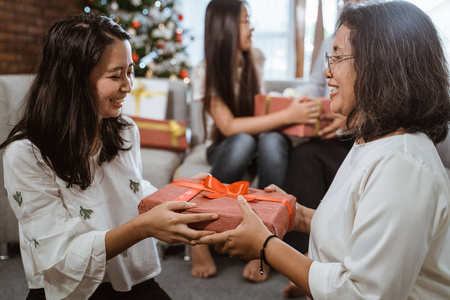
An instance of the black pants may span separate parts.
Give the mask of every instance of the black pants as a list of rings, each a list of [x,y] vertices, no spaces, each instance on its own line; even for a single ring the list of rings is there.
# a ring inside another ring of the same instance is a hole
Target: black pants
[[[336,173],[352,146],[354,141],[343,141],[335,139],[331,140],[322,140],[318,138],[314,138],[309,141],[294,148],[291,152],[290,161],[284,186],[284,191],[297,197],[297,202],[304,206],[311,208],[316,209],[332,182]],[[302,253],[308,252],[309,235],[304,233],[296,232],[290,232],[284,236],[284,241]]]
[[[150,279],[134,286],[133,286],[131,291],[125,292],[120,292],[113,290],[111,283],[101,283],[94,293],[88,300],[136,300],[144,299],[149,300],[172,300],[163,289],[159,285],[154,279]],[[46,300],[44,289],[41,289],[31,289],[26,299],[29,300]]]

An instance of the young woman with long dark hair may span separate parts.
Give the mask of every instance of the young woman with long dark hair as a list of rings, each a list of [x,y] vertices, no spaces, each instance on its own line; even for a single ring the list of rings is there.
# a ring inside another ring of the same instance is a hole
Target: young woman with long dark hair
[[[250,24],[246,2],[241,0],[212,0],[207,7],[205,21],[205,59],[194,70],[193,100],[203,101],[203,116],[208,143],[207,158],[212,167],[210,173],[222,182],[231,183],[242,179],[249,165],[257,159],[258,188],[262,189],[272,183],[283,185],[288,162],[290,142],[287,137],[273,130],[284,125],[299,123],[315,123],[319,114],[314,103],[301,103],[295,100],[287,109],[271,114],[257,117],[253,117],[254,95],[264,91],[262,78],[264,58],[260,51],[252,48],[252,35],[253,29]],[[192,275],[198,277],[208,277],[214,274],[216,269],[208,250],[204,245],[192,248]],[[244,277],[252,281],[263,281],[268,277],[268,271],[262,277],[259,272],[258,261],[248,263],[243,273]]]
[[[356,141],[337,173],[335,179],[316,211],[297,204],[293,230],[310,233],[308,258],[272,235],[242,197],[237,201],[244,217],[243,223],[237,229],[201,238],[202,242],[215,243],[217,252],[247,259],[260,258],[286,276],[312,299],[450,299],[450,182],[435,145],[447,138],[450,119],[450,83],[448,65],[438,33],[430,18],[413,4],[403,1],[380,1],[344,8],[339,18],[333,52],[326,54],[328,84],[331,88],[331,110],[347,117],[347,125]]]
[[[140,200],[156,190],[149,182],[143,179],[138,130],[130,118],[120,116],[122,104],[133,83],[133,62],[131,56],[130,35],[110,19],[98,15],[83,13],[56,22],[49,31],[44,41],[42,57],[37,74],[26,98],[23,116],[0,148],[5,148],[4,158],[5,188],[19,223],[21,255],[30,292],[27,299],[171,299],[153,278],[162,271],[153,237],[169,242],[187,242],[210,232],[190,230],[188,223],[217,218],[215,214],[180,214],[176,212],[193,206],[184,202],[167,202],[139,216],[137,208]]]

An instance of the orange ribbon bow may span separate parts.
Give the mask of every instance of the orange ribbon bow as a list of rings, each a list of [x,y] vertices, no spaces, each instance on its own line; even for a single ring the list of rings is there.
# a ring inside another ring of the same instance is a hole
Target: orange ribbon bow
[[[170,184],[192,188],[172,201],[189,201],[203,190],[213,192],[203,196],[212,199],[227,196],[236,199],[240,194],[249,202],[254,200],[258,200],[275,202],[284,203],[288,210],[289,216],[289,229],[291,226],[293,215],[293,210],[290,204],[286,199],[248,194],[249,188],[249,183],[246,181],[240,181],[227,185],[225,185],[209,174],[205,179],[200,181],[199,183],[195,183],[183,181],[174,181]]]

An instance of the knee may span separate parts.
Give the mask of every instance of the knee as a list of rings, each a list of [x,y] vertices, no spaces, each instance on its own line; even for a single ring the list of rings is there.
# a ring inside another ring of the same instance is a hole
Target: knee
[[[269,151],[283,151],[283,149],[288,149],[289,147],[289,142],[287,138],[283,134],[276,132],[266,132],[258,141],[258,148],[263,150],[266,149]]]
[[[254,150],[256,146],[256,142],[254,137],[252,135],[244,133],[239,133],[231,136],[227,138],[229,146],[236,149],[243,149]]]

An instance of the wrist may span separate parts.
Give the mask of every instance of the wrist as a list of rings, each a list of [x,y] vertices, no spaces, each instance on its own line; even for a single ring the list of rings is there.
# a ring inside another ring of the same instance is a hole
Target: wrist
[[[131,220],[132,224],[133,231],[137,236],[139,240],[142,240],[153,236],[153,235],[148,229],[153,227],[149,226],[145,226],[144,217],[145,214],[141,214],[143,215],[139,215]]]
[[[278,238],[277,235],[273,234],[266,238],[260,251],[260,274],[262,275],[264,274],[263,263],[267,265],[268,266],[270,266],[271,265],[267,262],[265,254],[265,250],[270,240],[274,238]]]

